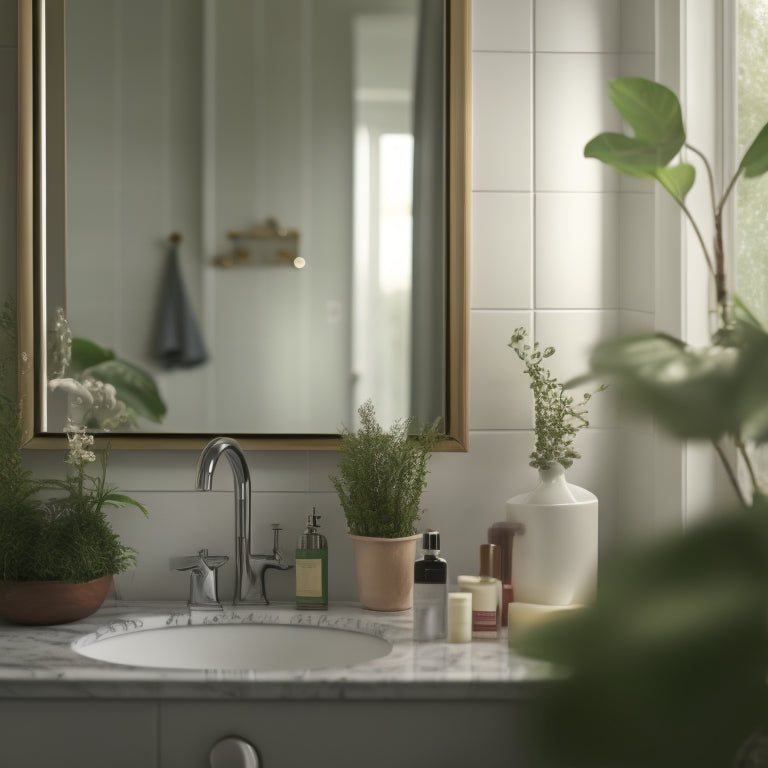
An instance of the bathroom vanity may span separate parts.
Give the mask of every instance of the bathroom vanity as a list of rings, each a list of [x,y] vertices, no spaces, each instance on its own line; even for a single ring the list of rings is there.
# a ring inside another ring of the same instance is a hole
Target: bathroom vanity
[[[463,645],[412,642],[412,613],[381,614],[350,606],[332,606],[329,611],[298,611],[288,604],[194,615],[182,604],[113,602],[85,620],[55,627],[33,628],[0,623],[0,736],[3,764],[20,768],[42,765],[123,768],[208,768],[211,748],[224,737],[236,736],[255,746],[261,768],[290,768],[294,766],[415,766],[431,760],[447,766],[474,765],[489,757],[517,766],[534,765],[525,737],[524,717],[533,697],[543,695],[554,676],[550,665],[510,654],[505,637]],[[305,640],[312,632],[339,632],[339,642],[356,633],[383,644],[383,656],[349,666],[279,669],[218,669],[177,669],[109,663],[85,656],[76,651],[122,635],[172,632],[180,655],[195,633],[185,634],[185,627],[212,625],[303,627]]]

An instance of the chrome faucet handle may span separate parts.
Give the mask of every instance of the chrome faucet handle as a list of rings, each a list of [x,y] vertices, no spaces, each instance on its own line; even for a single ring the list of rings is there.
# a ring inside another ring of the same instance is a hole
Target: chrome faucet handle
[[[294,568],[292,564],[283,562],[285,558],[279,548],[279,532],[283,529],[279,523],[273,523],[271,527],[273,534],[273,548],[271,554],[249,554],[247,571],[248,577],[248,589],[245,595],[235,602],[253,605],[268,605],[269,601],[266,591],[265,574],[268,569],[287,570]]]
[[[170,558],[170,566],[172,570],[190,571],[190,584],[188,604],[190,608],[222,609],[218,596],[218,568],[224,565],[229,559],[227,555],[212,556],[208,554],[208,550],[204,548],[195,555]]]
[[[277,561],[281,561],[284,557],[281,552],[279,548],[279,534],[282,529],[281,525],[278,523],[271,524],[271,528],[273,532],[273,555]]]
[[[284,562],[285,556],[281,551],[279,547],[279,533],[282,529],[279,523],[275,523],[271,525],[271,527],[274,533],[273,540],[273,558],[271,563],[268,562],[267,567],[282,570],[287,570],[294,567],[292,564]]]

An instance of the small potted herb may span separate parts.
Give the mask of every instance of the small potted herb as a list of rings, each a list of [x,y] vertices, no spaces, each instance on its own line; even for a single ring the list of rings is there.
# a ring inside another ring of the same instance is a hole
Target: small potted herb
[[[530,456],[530,465],[539,471],[539,484],[533,491],[515,496],[506,502],[508,521],[523,524],[523,535],[516,538],[513,562],[513,580],[516,601],[561,605],[584,602],[590,598],[596,587],[598,531],[598,500],[592,493],[566,481],[565,472],[580,455],[573,445],[577,432],[588,426],[587,406],[592,394],[586,392],[578,403],[542,363],[556,352],[553,347],[541,348],[538,342],[528,343],[526,330],[521,327],[515,330],[509,344],[523,364],[533,392],[535,447]]]
[[[342,442],[338,476],[331,477],[346,517],[350,535],[354,544],[358,586],[361,602],[364,608],[388,611],[404,610],[412,606],[413,580],[413,565],[417,538],[415,524],[421,515],[420,502],[427,480],[427,466],[432,450],[441,437],[438,420],[421,428],[416,434],[410,434],[414,423],[412,419],[397,420],[387,432],[378,424],[373,403],[369,399],[357,409],[361,425],[354,431],[344,429],[341,434]]]

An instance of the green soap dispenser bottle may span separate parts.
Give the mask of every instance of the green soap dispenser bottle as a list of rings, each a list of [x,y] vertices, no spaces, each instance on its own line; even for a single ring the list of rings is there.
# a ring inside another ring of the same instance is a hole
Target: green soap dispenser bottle
[[[326,537],[318,532],[320,516],[316,514],[316,510],[313,506],[312,514],[308,515],[306,528],[303,534],[298,536],[295,560],[296,588],[296,608],[301,609],[314,609],[323,610],[328,608],[328,549]]]

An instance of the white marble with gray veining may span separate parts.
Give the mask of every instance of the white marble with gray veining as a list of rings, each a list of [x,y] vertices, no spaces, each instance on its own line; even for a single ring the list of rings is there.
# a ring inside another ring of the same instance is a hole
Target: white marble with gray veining
[[[412,639],[412,613],[375,613],[353,605],[334,605],[327,611],[299,611],[287,604],[245,609],[228,607],[220,614],[191,614],[182,603],[107,603],[96,614],[78,622],[51,627],[22,627],[0,622],[0,697],[231,699],[403,699],[407,698],[476,699],[514,699],[539,693],[553,676],[551,666],[510,653],[506,637],[461,645],[442,642],[415,643]],[[71,644],[93,642],[98,636],[187,624],[191,622],[269,623],[311,625],[363,632],[384,638],[393,644],[391,652],[382,658],[346,668],[257,672],[250,670],[188,670],[154,669],[112,664],[91,659],[74,652]]]

